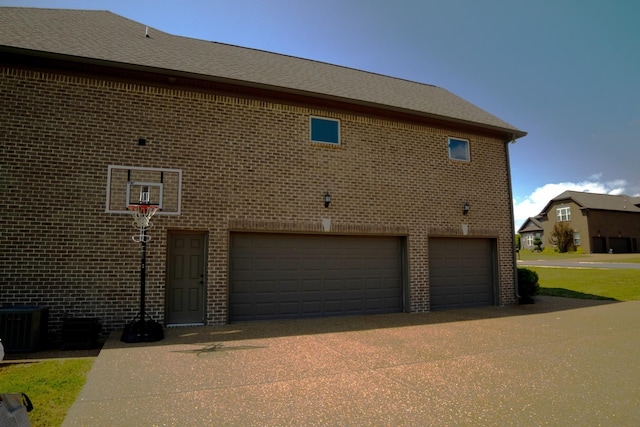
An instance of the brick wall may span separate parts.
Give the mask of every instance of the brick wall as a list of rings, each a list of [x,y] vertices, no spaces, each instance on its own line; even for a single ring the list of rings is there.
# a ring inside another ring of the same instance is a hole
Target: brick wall
[[[147,312],[162,321],[164,313],[164,292],[168,230],[202,230],[208,232],[207,289],[207,320],[209,324],[226,322],[228,242],[230,228],[253,223],[262,230],[321,229],[321,219],[330,216],[334,230],[358,233],[402,234],[408,236],[410,311],[428,311],[428,236],[461,235],[461,223],[469,224],[469,235],[497,238],[501,305],[513,302],[513,259],[505,144],[498,139],[454,130],[372,118],[361,115],[197,92],[4,67],[0,82],[2,158],[0,162],[1,304],[45,304],[51,307],[51,328],[56,330],[63,315],[100,317],[106,330],[120,327],[137,313],[140,249],[129,237],[136,233],[128,216],[104,213],[108,164],[183,170],[182,215],[156,217],[147,256]],[[342,143],[339,147],[309,143],[309,115],[340,118]],[[471,163],[448,160],[447,136],[470,139]],[[323,206],[324,191],[330,191],[332,198],[330,211]],[[463,203],[471,204],[470,215],[462,216]],[[144,146],[138,145],[138,138],[147,138]]]

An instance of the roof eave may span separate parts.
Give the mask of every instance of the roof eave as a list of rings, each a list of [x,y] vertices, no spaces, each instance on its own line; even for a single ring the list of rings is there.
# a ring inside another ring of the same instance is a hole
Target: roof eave
[[[512,128],[508,128],[481,123],[435,114],[372,102],[291,88],[210,75],[194,73],[172,69],[148,66],[81,56],[78,56],[6,46],[0,46],[0,52],[4,52],[38,58],[42,58],[63,61],[74,63],[108,67],[132,71],[147,72],[166,75],[170,77],[179,77],[233,85],[256,89],[275,91],[287,94],[318,98],[336,102],[345,103],[424,118],[436,121],[452,123],[457,125],[481,129],[500,134],[504,136],[505,141],[514,141],[519,138],[526,136],[527,132]]]

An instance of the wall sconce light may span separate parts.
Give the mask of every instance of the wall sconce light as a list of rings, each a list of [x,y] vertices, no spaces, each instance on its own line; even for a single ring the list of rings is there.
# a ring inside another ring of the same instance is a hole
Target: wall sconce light
[[[328,191],[327,191],[324,196],[324,204],[325,208],[328,208],[330,204],[331,200],[331,196]]]
[[[463,215],[467,215],[470,210],[470,206],[468,202],[465,202],[464,206],[463,207]]]

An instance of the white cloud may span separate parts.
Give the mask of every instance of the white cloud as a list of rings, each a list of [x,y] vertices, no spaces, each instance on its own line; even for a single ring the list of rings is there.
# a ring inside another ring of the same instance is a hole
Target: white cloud
[[[599,182],[603,174],[595,174],[585,181],[576,183],[571,182],[557,183],[550,183],[536,189],[528,196],[520,200],[514,199],[514,209],[515,225],[516,231],[524,222],[528,218],[539,214],[549,201],[565,191],[576,191],[615,195],[624,194],[627,182],[621,179],[607,182]]]

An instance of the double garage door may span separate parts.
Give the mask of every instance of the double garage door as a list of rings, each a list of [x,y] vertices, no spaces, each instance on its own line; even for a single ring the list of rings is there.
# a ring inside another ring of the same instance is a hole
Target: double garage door
[[[429,246],[430,306],[432,310],[488,305],[494,304],[494,281],[496,264],[495,259],[495,239],[467,238],[430,238]]]
[[[233,233],[231,237],[230,270],[229,321],[258,320],[401,312],[403,308],[402,263],[402,239],[397,237],[336,236],[258,233]]]

